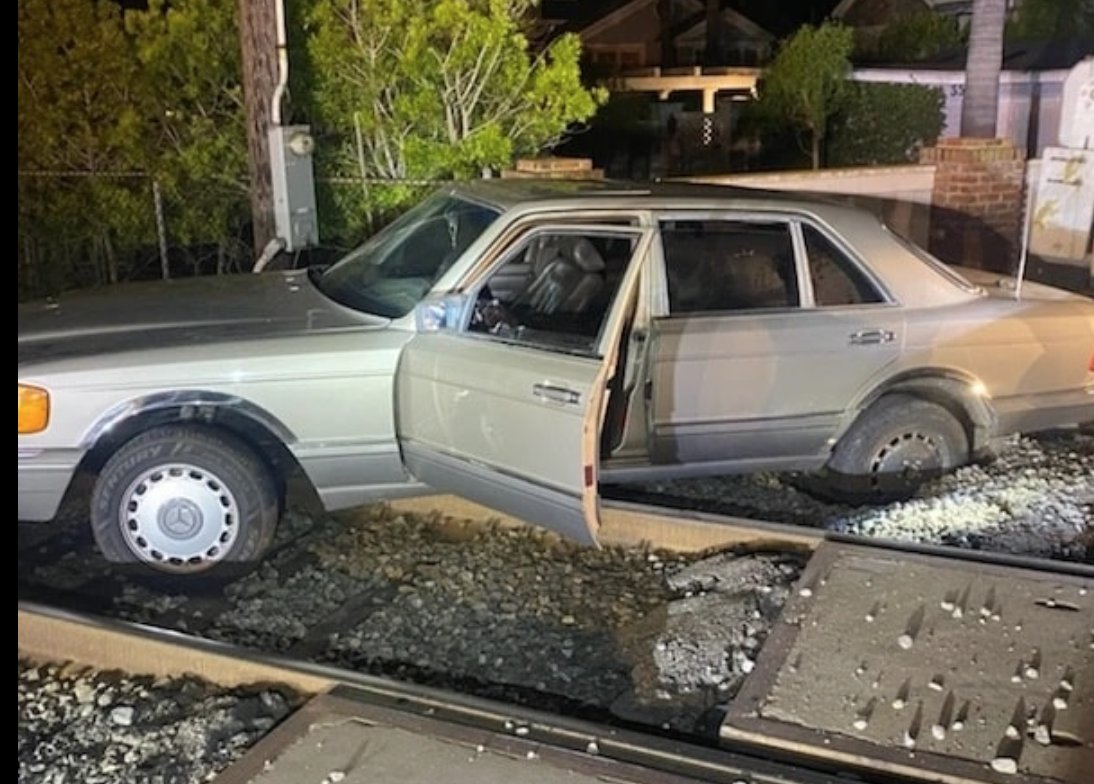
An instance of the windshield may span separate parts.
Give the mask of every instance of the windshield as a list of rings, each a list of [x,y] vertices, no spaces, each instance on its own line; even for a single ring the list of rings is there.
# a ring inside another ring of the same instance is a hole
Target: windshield
[[[354,309],[391,318],[401,317],[411,311],[442,275],[499,214],[495,209],[459,198],[447,192],[438,192],[408,211],[324,272],[311,277],[321,292],[340,303]]]

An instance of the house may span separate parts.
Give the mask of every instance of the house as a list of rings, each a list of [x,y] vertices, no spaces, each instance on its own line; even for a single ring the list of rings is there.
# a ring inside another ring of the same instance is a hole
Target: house
[[[770,57],[775,42],[774,36],[723,1],[719,18],[718,52],[707,53],[707,16],[705,0],[628,0],[612,7],[597,18],[570,27],[581,39],[588,62],[598,71],[615,72],[638,68],[707,65],[729,66],[762,64]],[[667,32],[671,43],[663,47],[662,32]],[[667,8],[669,12],[667,23],[661,17],[661,11]]]

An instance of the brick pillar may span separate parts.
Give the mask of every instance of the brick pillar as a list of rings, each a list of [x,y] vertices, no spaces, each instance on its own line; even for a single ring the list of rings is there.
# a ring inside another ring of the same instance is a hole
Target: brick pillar
[[[1005,139],[951,138],[940,140],[937,147],[922,149],[920,163],[935,165],[936,171],[932,196],[930,250],[945,261],[1001,272],[1011,272],[1018,256],[1024,204],[1023,196],[1025,172],[1024,152]]]

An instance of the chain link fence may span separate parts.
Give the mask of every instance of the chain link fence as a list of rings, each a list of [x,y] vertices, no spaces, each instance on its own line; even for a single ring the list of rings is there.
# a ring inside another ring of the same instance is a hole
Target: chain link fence
[[[251,260],[251,244],[245,218],[249,209],[245,193],[241,191],[237,203],[227,205],[234,218],[225,222],[223,214],[213,216],[202,226],[201,210],[193,210],[182,197],[169,197],[154,178],[142,172],[20,171],[18,175],[18,208],[19,296],[21,300],[69,289],[141,280],[246,270]]]
[[[246,189],[226,190],[222,184],[200,183],[181,188],[165,186],[147,173],[138,171],[20,171],[18,175],[18,281],[20,301],[51,295],[64,290],[135,281],[245,272],[254,264],[249,198]],[[438,184],[430,180],[388,180],[354,177],[328,177],[317,182],[322,247],[299,253],[282,255],[271,268],[285,268],[332,261],[346,249],[358,243]]]

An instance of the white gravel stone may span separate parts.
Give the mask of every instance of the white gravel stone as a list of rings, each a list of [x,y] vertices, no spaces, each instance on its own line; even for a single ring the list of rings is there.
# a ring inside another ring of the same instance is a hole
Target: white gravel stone
[[[18,781],[22,784],[77,782],[81,784],[158,784],[206,781],[236,758],[291,709],[290,698],[276,692],[265,701],[250,691],[222,691],[190,678],[176,680],[124,679],[115,674],[71,676],[58,667],[35,667],[19,662]],[[112,693],[120,704],[101,706],[92,695]]]
[[[111,722],[119,726],[128,727],[132,725],[134,717],[134,708],[127,706],[119,706],[111,710],[109,715]]]

